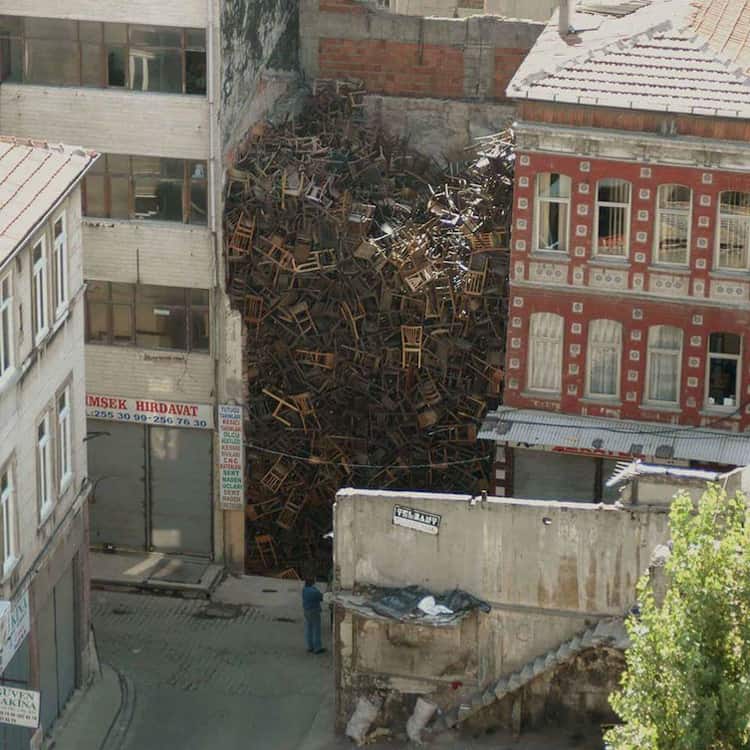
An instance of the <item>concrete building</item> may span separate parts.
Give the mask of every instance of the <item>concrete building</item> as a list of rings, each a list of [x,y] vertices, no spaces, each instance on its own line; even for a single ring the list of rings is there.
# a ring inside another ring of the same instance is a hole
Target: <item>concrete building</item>
[[[489,417],[480,436],[498,442],[497,492],[520,497],[598,500],[610,496],[604,484],[618,459],[640,457],[648,461],[717,469],[747,464],[750,459],[750,362],[747,332],[750,319],[750,87],[746,78],[750,57],[744,2],[658,0],[637,5],[564,7],[543,32],[506,90],[518,104],[517,155],[504,406]]]
[[[221,505],[216,406],[243,403],[240,316],[231,312],[225,295],[221,227],[225,151],[283,90],[287,79],[266,77],[266,66],[287,30],[292,3],[285,0],[262,5],[247,1],[195,0],[157,3],[73,2],[2,0],[0,7],[0,131],[51,141],[83,143],[103,154],[82,185],[83,237],[85,247],[87,404],[88,430],[100,437],[90,443],[90,475],[96,485],[91,514],[91,542],[96,546],[197,556],[241,568],[244,558],[244,515],[240,503]]]
[[[86,679],[89,641],[87,502],[91,486],[87,469],[84,364],[84,294],[80,181],[98,156],[93,152],[0,136],[0,634],[0,685],[29,688],[41,692],[41,734],[50,728],[74,689]],[[9,750],[27,750],[33,730],[0,723],[0,747]]]
[[[551,720],[583,729],[586,723],[609,720],[608,693],[616,687],[627,642],[621,621],[635,602],[635,583],[648,568],[653,549],[669,540],[668,507],[639,505],[624,507],[457,495],[345,489],[338,493],[334,513],[334,570],[335,612],[333,637],[337,727],[342,730],[362,697],[381,706],[374,726],[401,732],[419,697],[439,707],[430,726],[439,730],[466,721],[478,722],[477,726],[531,727]],[[401,588],[417,584],[438,595],[458,588],[490,604],[488,615],[476,610],[445,625],[410,617],[400,621],[367,608],[369,587]]]

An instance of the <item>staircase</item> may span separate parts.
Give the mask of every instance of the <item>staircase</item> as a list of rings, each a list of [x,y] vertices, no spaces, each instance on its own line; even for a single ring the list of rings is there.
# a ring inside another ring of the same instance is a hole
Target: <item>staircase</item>
[[[430,727],[431,731],[439,732],[461,723],[484,707],[515,692],[544,672],[569,660],[577,654],[589,648],[604,646],[624,650],[630,645],[622,617],[600,621],[594,626],[529,662],[520,670],[504,676],[484,689],[462,699],[461,705],[455,706],[437,718]]]

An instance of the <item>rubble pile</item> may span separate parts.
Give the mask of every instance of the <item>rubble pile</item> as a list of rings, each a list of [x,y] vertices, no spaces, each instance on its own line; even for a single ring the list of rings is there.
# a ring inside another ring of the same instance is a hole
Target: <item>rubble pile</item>
[[[336,491],[343,486],[473,492],[488,486],[490,448],[476,442],[478,425],[489,404],[499,399],[503,373],[512,160],[510,132],[479,140],[464,164],[445,171],[364,121],[361,85],[355,81],[318,81],[301,116],[275,126],[264,124],[251,129],[228,176],[225,219],[227,283],[232,303],[245,317],[248,396],[246,419],[248,561],[251,571],[284,570],[295,576],[306,561],[329,558],[319,543],[330,526],[330,510]]]

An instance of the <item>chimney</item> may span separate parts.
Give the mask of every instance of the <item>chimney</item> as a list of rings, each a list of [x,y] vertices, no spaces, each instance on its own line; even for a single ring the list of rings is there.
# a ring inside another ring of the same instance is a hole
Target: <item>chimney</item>
[[[559,4],[558,27],[560,36],[565,37],[568,35],[570,27],[570,5],[573,0],[560,0]]]

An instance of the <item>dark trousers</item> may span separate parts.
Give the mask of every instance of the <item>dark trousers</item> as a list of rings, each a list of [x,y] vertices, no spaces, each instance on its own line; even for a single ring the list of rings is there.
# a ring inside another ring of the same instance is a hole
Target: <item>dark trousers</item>
[[[305,640],[307,649],[314,652],[318,651],[322,648],[321,641],[321,611],[319,610],[304,610],[305,632]]]

